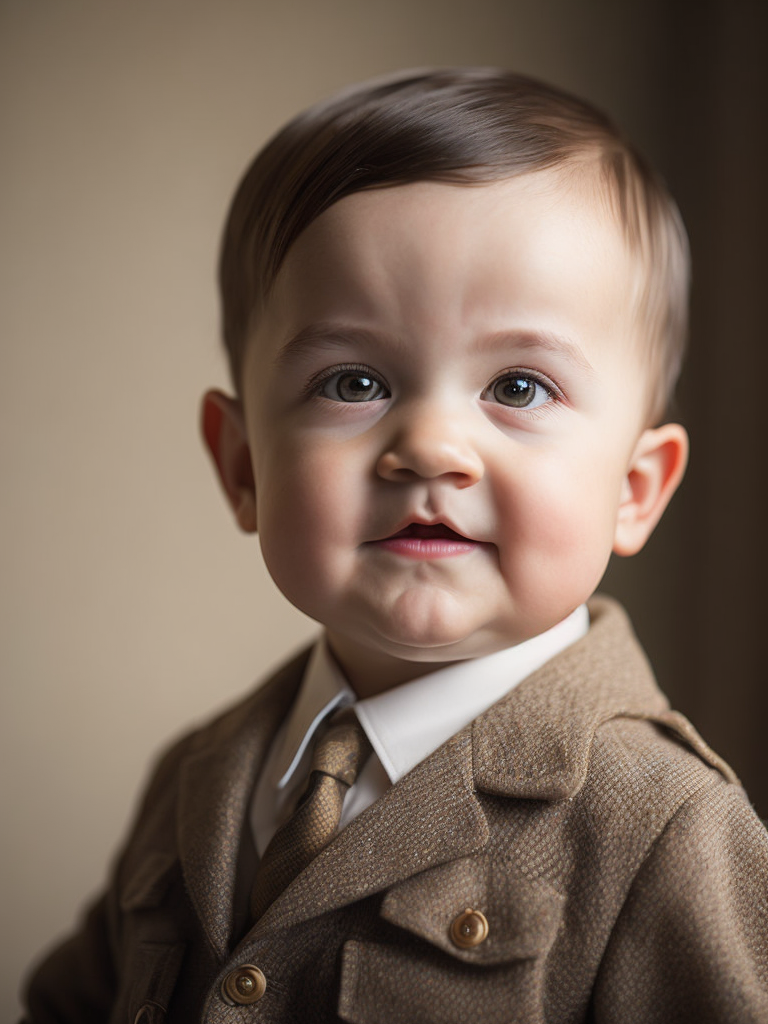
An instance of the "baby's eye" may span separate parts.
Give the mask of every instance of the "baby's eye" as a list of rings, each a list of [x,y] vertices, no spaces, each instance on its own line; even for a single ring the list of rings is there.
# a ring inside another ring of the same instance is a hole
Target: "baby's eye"
[[[353,403],[369,402],[389,397],[389,392],[382,382],[372,375],[362,371],[344,370],[335,373],[323,382],[319,393],[334,401]]]
[[[552,392],[541,381],[529,374],[518,372],[511,372],[503,375],[491,383],[485,391],[482,396],[486,400],[490,399],[509,407],[528,410],[536,408],[544,404],[552,398]]]

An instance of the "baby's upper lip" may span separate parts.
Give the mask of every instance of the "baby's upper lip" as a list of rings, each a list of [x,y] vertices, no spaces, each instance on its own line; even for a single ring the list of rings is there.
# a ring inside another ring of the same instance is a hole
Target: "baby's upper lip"
[[[421,539],[446,539],[470,541],[473,539],[461,533],[451,522],[444,518],[429,520],[418,517],[410,517],[400,524],[394,532],[381,538],[387,540],[395,538],[410,537]]]

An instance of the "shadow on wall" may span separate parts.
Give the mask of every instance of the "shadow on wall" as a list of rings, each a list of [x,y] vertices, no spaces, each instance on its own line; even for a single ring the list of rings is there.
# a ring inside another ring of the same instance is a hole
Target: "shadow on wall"
[[[698,4],[695,20],[684,14],[684,4],[671,4],[667,16],[664,102],[657,116],[665,131],[660,164],[680,205],[691,239],[694,269],[690,350],[679,394],[681,416],[691,435],[692,453],[687,479],[647,550],[628,565],[612,565],[603,587],[627,603],[666,693],[738,772],[760,815],[768,816],[768,765],[766,733],[768,718],[765,647],[768,565],[768,532],[765,525],[765,495],[768,491],[768,405],[762,393],[768,372],[764,301],[768,223],[768,191],[765,186],[768,69],[762,46],[768,32],[768,7],[760,2],[722,2]]]

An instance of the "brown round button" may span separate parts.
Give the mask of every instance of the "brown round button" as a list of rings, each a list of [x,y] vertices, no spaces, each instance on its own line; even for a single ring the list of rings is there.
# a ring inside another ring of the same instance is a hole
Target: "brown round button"
[[[482,943],[487,937],[489,929],[488,921],[482,912],[467,908],[464,912],[456,917],[452,923],[450,930],[450,935],[454,944],[461,948],[472,948]]]
[[[246,1005],[256,1002],[264,995],[267,985],[265,976],[259,968],[250,964],[244,964],[231,971],[224,979],[221,986],[222,998],[231,1005]]]

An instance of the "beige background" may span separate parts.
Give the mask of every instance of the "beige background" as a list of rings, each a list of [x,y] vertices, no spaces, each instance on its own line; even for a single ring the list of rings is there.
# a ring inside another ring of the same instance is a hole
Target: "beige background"
[[[198,441],[197,404],[203,388],[227,380],[218,345],[214,271],[219,229],[235,182],[254,150],[293,112],[351,80],[409,65],[494,62],[540,75],[594,99],[613,113],[652,157],[663,156],[670,126],[660,119],[671,56],[661,26],[661,3],[562,0],[317,0],[111,3],[5,0],[0,7],[2,313],[0,321],[0,540],[2,867],[1,1019],[14,1019],[19,975],[44,944],[64,931],[101,882],[153,753],[172,735],[234,697],[316,628],[282,601],[265,575],[255,542],[236,534]],[[669,578],[680,578],[670,526],[664,526],[633,591],[641,621],[653,623],[647,594],[662,556]],[[649,645],[664,653],[664,634],[648,626]],[[622,569],[615,589],[632,587]]]

